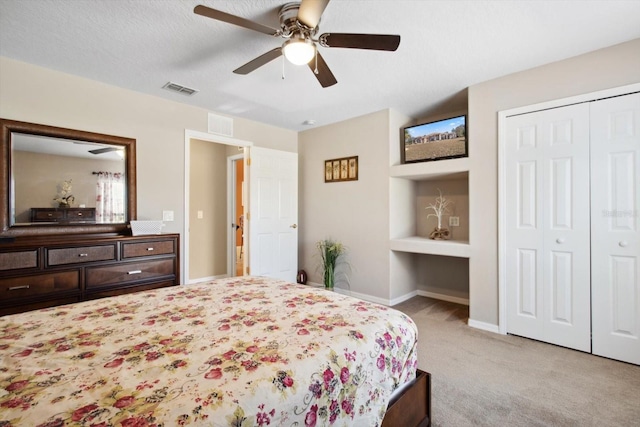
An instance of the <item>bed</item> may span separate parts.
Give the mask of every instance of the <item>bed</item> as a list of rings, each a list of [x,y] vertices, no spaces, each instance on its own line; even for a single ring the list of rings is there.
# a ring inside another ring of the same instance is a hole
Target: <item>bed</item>
[[[417,328],[411,319],[399,311],[320,289],[259,277],[237,277],[188,286],[172,287],[0,317],[0,426],[188,426],[193,425],[224,426],[348,426],[427,425],[429,421],[429,375],[417,370]],[[388,421],[421,407],[411,421]]]

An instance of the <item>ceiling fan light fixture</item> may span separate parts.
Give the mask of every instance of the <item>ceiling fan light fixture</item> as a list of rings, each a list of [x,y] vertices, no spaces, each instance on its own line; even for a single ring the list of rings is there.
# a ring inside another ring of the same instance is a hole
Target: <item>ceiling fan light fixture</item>
[[[284,55],[290,62],[296,65],[301,65],[308,64],[313,59],[316,50],[315,46],[311,40],[297,37],[285,41],[282,48]]]

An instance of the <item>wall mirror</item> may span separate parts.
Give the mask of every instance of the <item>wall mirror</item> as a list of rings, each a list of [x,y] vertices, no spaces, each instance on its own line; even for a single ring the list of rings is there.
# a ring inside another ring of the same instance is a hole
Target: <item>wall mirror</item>
[[[107,135],[10,120],[0,119],[0,197],[2,204],[0,211],[0,236],[9,237],[77,233],[124,233],[129,221],[136,218],[136,172],[135,139]]]

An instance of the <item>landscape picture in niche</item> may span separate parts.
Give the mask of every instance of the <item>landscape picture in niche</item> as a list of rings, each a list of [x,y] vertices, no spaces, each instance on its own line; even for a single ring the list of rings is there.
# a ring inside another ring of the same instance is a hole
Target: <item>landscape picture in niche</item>
[[[402,163],[408,163],[430,161],[464,157],[468,157],[468,145],[467,140],[466,115],[463,115],[446,119],[417,125],[404,128],[403,137],[403,141],[401,146]]]

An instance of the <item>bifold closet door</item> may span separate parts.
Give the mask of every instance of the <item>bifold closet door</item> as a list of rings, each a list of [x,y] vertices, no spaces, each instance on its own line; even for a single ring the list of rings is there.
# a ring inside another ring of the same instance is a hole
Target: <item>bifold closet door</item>
[[[506,122],[507,139],[506,144],[506,266],[507,332],[587,352],[591,351],[589,203],[589,104],[578,104],[570,106],[509,117]]]
[[[591,176],[592,198],[591,214],[592,256],[593,353],[603,356],[640,365],[640,194],[640,94],[636,93],[598,101],[591,104]]]

